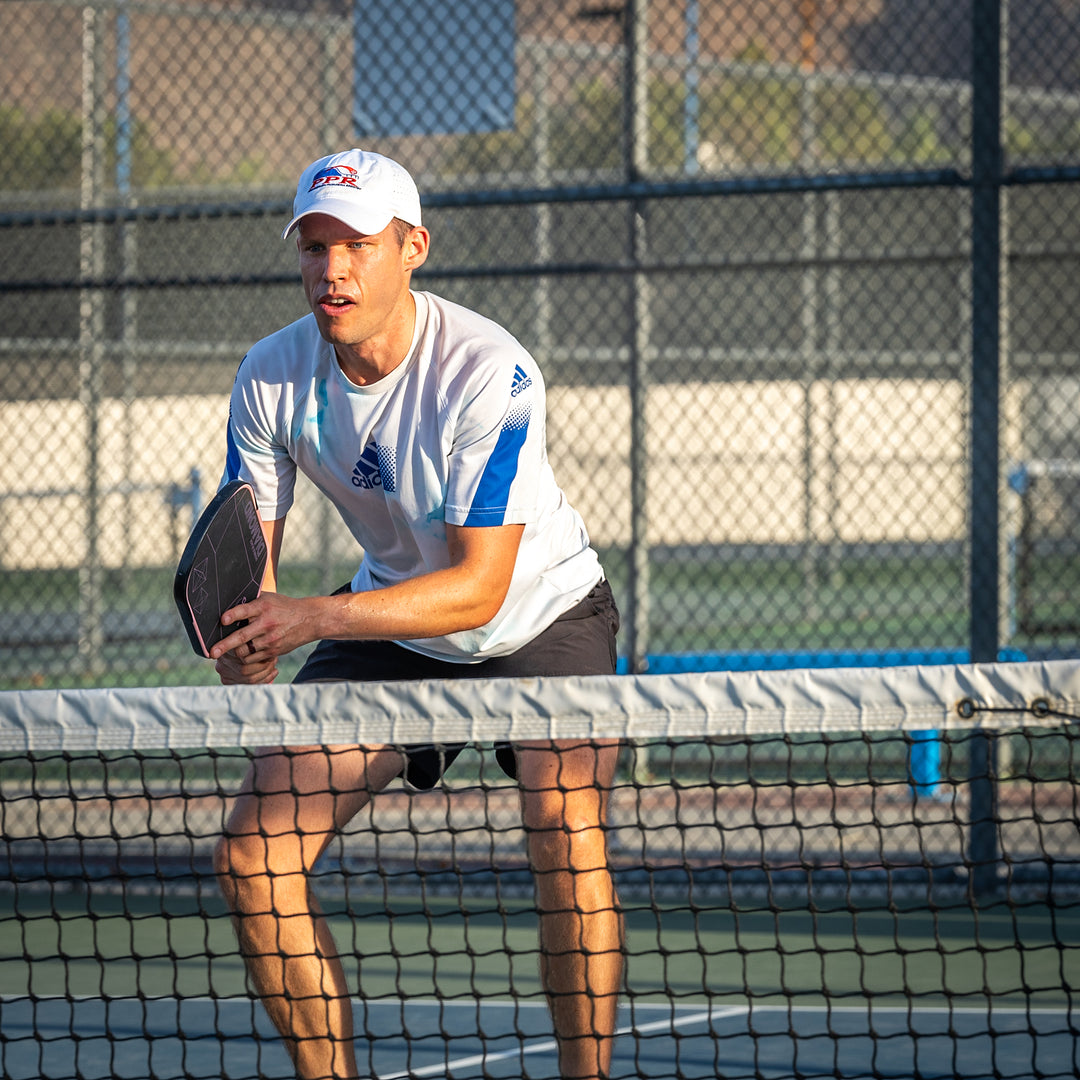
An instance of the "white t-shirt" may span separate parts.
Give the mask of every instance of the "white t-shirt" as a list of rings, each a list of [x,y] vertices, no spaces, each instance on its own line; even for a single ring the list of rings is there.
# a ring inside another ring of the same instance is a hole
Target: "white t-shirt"
[[[526,525],[508,594],[495,618],[480,628],[438,637],[400,641],[404,647],[441,659],[471,662],[515,652],[586,595],[603,575],[583,523],[558,486],[546,457],[544,381],[532,357],[505,329],[476,313],[428,293],[416,293],[416,328],[408,357],[384,379],[357,387],[342,373],[332,346],[324,341],[311,314],[255,344],[240,366],[231,397],[225,480],[239,478],[252,483],[263,520],[282,518],[291,507],[297,467],[333,502],[364,554],[351,585],[354,591],[372,591],[449,565],[445,524],[468,526]]]

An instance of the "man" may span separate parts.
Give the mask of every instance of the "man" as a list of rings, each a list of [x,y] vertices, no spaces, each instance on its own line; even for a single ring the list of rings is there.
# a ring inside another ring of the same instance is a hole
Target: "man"
[[[411,275],[426,259],[430,245],[415,185],[404,168],[381,155],[352,150],[315,161],[301,176],[285,237],[296,231],[302,282],[312,313],[255,345],[239,369],[231,401],[226,479],[241,477],[254,486],[271,555],[262,597],[228,611],[222,622],[238,626],[212,652],[224,684],[273,681],[279,657],[305,644],[319,642],[297,678],[306,681],[611,673],[618,613],[582,523],[556,484],[546,456],[544,385],[535,361],[505,330],[473,312],[410,287]],[[216,866],[252,981],[303,1077],[355,1077],[349,992],[330,932],[309,887],[308,873],[333,836],[402,771],[418,787],[434,787],[455,752],[370,746],[277,748],[258,751],[216,852]],[[499,749],[500,764],[518,779],[539,912],[541,972],[553,1017],[563,1078],[599,1077],[608,1073],[622,963],[622,923],[606,858],[603,824],[618,751],[614,743],[544,742]],[[297,468],[333,501],[365,554],[349,587],[331,596],[292,598],[276,593],[277,564]]]

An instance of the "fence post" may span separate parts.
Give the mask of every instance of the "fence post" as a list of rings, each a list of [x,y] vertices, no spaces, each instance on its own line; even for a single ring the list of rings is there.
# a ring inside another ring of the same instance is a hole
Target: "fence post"
[[[104,55],[101,11],[88,4],[82,11],[82,112],[80,209],[85,216],[80,224],[79,275],[81,280],[79,308],[79,354],[80,398],[86,421],[85,497],[85,551],[79,574],[79,655],[84,672],[98,674],[103,668],[103,574],[100,545],[101,520],[100,461],[101,440],[100,419],[104,379],[104,295],[99,281],[104,271],[103,225],[89,219],[89,212],[100,204],[104,183],[103,77]]]
[[[632,199],[629,206],[632,279],[629,389],[631,416],[630,471],[631,475],[630,630],[630,670],[637,672],[646,670],[649,626],[648,447],[647,403],[649,378],[650,324],[650,283],[642,269],[648,250],[647,224],[644,200]],[[626,96],[624,111],[624,156],[629,181],[639,181],[648,168],[648,0],[628,0],[625,10]]]
[[[971,460],[969,641],[972,662],[993,662],[997,660],[999,627],[999,480],[1003,254],[1001,213],[1003,176],[1002,118],[1003,74],[1005,51],[1002,38],[1008,33],[1007,0],[974,0],[972,11],[972,121],[971,262],[972,336],[970,433]],[[971,791],[969,854],[973,898],[988,897],[995,890],[999,855],[996,819],[993,742],[990,733],[973,733],[969,772]]]
[[[699,0],[686,0],[684,20],[684,47],[686,68],[685,81],[686,96],[684,110],[684,170],[687,176],[696,176],[699,172],[698,156],[700,139],[699,61],[700,57]]]
[[[136,460],[137,422],[135,414],[137,369],[138,315],[138,293],[127,284],[135,278],[138,268],[138,225],[122,215],[118,225],[118,238],[121,272],[125,285],[120,291],[121,393],[121,405],[123,413],[123,504],[122,532],[124,543],[121,557],[125,586],[129,585],[130,556],[134,550],[137,525],[133,495],[136,482],[132,469]],[[118,205],[125,210],[134,209],[138,202],[133,193],[133,130],[131,108],[131,48],[128,0],[119,0],[115,18],[116,73],[115,78],[115,140],[115,185]]]

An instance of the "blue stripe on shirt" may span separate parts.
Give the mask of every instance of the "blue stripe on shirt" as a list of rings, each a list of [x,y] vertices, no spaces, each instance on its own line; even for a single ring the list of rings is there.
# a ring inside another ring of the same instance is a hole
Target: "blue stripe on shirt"
[[[527,436],[531,410],[527,404],[507,416],[494,449],[486,464],[471,505],[465,526],[490,526],[503,524],[508,503],[510,489],[517,472],[519,455]]]
[[[239,450],[234,437],[230,418],[227,428],[226,480],[230,481],[238,479],[240,474],[241,462]]]
[[[227,440],[226,469],[226,478],[224,482],[228,482],[238,479],[240,475],[241,461],[239,449],[235,439],[232,427],[232,405],[230,400],[228,414],[226,434]],[[241,361],[234,379],[234,386],[244,362],[248,358],[246,353]]]

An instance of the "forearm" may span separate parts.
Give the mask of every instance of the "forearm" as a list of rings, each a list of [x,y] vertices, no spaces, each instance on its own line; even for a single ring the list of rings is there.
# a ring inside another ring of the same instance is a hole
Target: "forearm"
[[[322,597],[294,598],[268,591],[250,603],[238,605],[222,617],[223,626],[243,623],[212,650],[224,678],[239,681],[271,679],[274,659],[311,642],[327,639],[392,640],[442,636],[480,627],[495,617],[509,590],[523,525],[486,528],[448,527],[449,566],[381,589]],[[268,589],[274,585],[272,574],[267,581]]]
[[[487,528],[447,527],[449,566],[381,589],[326,598],[320,605],[318,639],[393,640],[442,636],[477,628],[494,618],[508,593],[524,526],[515,525]]]
[[[213,649],[210,655],[219,661],[218,670],[225,681],[270,681],[276,673],[276,658],[310,643],[324,639],[383,640],[435,637],[481,626],[495,616],[506,590],[480,588],[452,567],[381,589],[356,593],[300,598],[265,591],[259,598],[223,614],[222,625],[243,624]]]
[[[377,590],[313,598],[304,602],[312,604],[311,639],[391,640],[441,636],[482,626],[495,616],[507,592],[501,584],[489,583],[460,567],[450,567]]]

